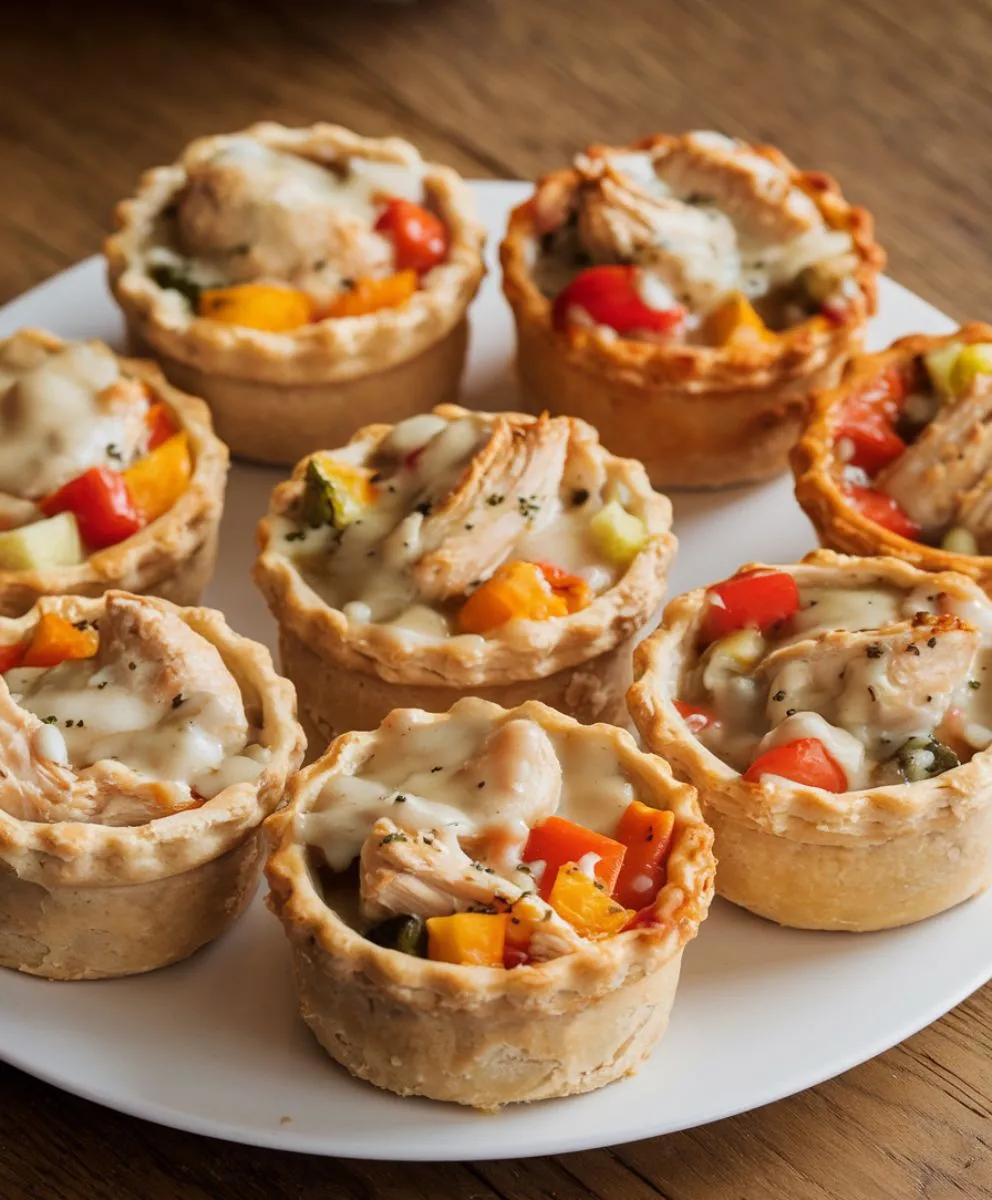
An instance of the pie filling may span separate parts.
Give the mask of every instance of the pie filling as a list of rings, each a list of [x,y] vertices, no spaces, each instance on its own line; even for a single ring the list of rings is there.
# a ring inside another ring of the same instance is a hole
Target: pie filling
[[[903,537],[966,555],[992,554],[992,344],[948,342],[927,354],[888,366],[849,396],[837,419],[835,454],[841,486],[848,501],[868,519]]]
[[[123,374],[115,354],[98,342],[74,342],[53,350],[27,334],[17,334],[0,344],[0,570],[39,570],[80,565],[90,553],[121,543],[170,510],[189,484],[194,466],[187,435],[177,429],[171,409],[155,399],[144,382]]]
[[[712,752],[751,783],[772,775],[836,793],[929,779],[966,762],[992,744],[992,605],[949,595],[924,584],[915,591],[872,581],[854,587],[828,583],[799,585],[789,572],[761,569],[709,587],[699,631],[699,653],[683,673],[675,705],[691,732]]]
[[[599,334],[671,345],[686,344],[713,347],[775,343],[776,334],[812,319],[840,324],[860,290],[854,274],[859,262],[850,232],[829,227],[812,197],[795,184],[788,170],[741,141],[708,131],[670,139],[652,149],[577,156],[574,166],[578,181],[567,197],[552,189],[538,193],[533,271],[536,284],[552,303],[554,326],[595,328]]]
[[[447,418],[434,413],[415,416],[395,425],[369,456],[362,446],[314,455],[307,464],[304,484],[284,516],[276,519],[275,544],[327,604],[342,611],[352,624],[389,624],[404,635],[432,639],[493,634],[513,620],[549,621],[576,613],[610,589],[649,540],[641,499],[633,494],[620,473],[620,462],[603,452],[591,427],[571,418],[544,416],[533,422],[469,414]]]
[[[297,819],[324,902],[346,922],[376,944],[437,961],[510,968],[561,957],[599,939],[664,919],[652,907],[665,880],[675,815],[643,803],[618,762],[611,738],[591,726],[550,732],[533,719],[509,716],[494,720],[490,705],[472,700],[459,702],[444,721],[417,710],[395,710],[371,738],[356,773],[328,775],[314,807]]]
[[[138,597],[112,592],[99,619],[73,623],[54,611],[44,612],[25,641],[0,645],[0,734],[2,738],[0,808],[17,819],[46,822],[79,821],[110,825],[134,825],[199,805],[232,784],[256,781],[270,755],[259,742],[258,714],[247,712],[240,688],[215,646],[185,623],[177,613],[159,608]]]
[[[176,314],[190,314],[233,325],[280,333],[330,318],[357,316],[403,305],[423,284],[425,276],[448,256],[449,230],[432,208],[433,200],[425,179],[425,165],[411,151],[410,162],[388,162],[353,156],[319,162],[303,154],[270,147],[247,135],[213,139],[209,153],[193,148],[184,155],[185,182],[161,211],[143,261],[153,282],[173,295]]]

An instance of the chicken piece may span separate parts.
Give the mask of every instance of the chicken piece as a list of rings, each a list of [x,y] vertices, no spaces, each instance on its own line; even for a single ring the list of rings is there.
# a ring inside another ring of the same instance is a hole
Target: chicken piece
[[[697,310],[707,310],[737,286],[741,269],[735,230],[729,218],[716,209],[695,207],[674,198],[650,194],[608,165],[600,165],[582,187],[577,227],[582,244],[596,262],[634,262],[655,273],[675,295]]]
[[[115,357],[108,349],[95,343],[71,343],[37,361],[10,348],[0,364],[0,491],[31,500],[49,495],[94,466],[107,465],[117,469],[131,461],[143,448],[148,438],[145,419],[149,402],[143,386],[136,380],[121,378]],[[29,366],[15,370],[13,362],[30,362]]]
[[[954,616],[918,613],[913,621],[873,631],[837,631],[782,647],[769,654],[758,669],[769,682],[768,717],[774,727],[795,712],[818,712],[829,722],[857,736],[873,757],[885,757],[909,737],[928,734],[941,722],[956,693],[968,679],[982,640],[978,629]]]
[[[604,458],[596,431],[584,421],[572,419],[562,483],[565,503],[576,503],[575,493],[584,493],[598,501],[607,482],[607,475]]]
[[[511,873],[521,861],[530,829],[553,814],[559,806],[563,781],[561,764],[549,736],[535,721],[516,718],[497,728],[480,749],[453,777],[452,786],[463,788],[472,801],[474,823],[479,832],[471,839],[463,839],[470,852],[501,872]]]
[[[527,949],[528,958],[533,962],[543,962],[566,955],[580,949],[586,944],[586,940],[544,900],[535,895],[527,895],[518,901],[514,909],[514,914],[534,927]]]
[[[992,544],[992,473],[986,472],[977,484],[962,496],[957,519],[960,524],[974,535],[979,545],[980,552],[987,554],[991,552]]]
[[[978,374],[968,391],[959,397],[945,401],[937,415],[910,446],[877,477],[876,486],[897,501],[908,515],[926,531],[939,530],[954,521],[964,494],[976,488],[979,500],[986,487],[992,467],[992,375]],[[985,507],[978,504],[978,522],[980,526]]]
[[[388,817],[376,821],[362,848],[360,858],[360,890],[362,914],[366,920],[376,921],[392,915],[414,915],[425,919],[483,906],[504,910],[522,896],[521,889],[498,875],[493,869],[472,860],[461,848],[454,832],[448,829],[406,832]]]
[[[518,538],[527,530],[545,525],[560,509],[559,493],[572,424],[568,418],[550,418],[546,413],[534,422],[519,425],[501,417],[494,423],[489,441],[474,457],[456,487],[439,506],[433,509],[420,526],[420,543],[424,551],[413,567],[413,576],[422,595],[435,601],[465,594],[471,583],[485,578],[504,561]]]
[[[374,210],[364,188],[350,188],[347,167],[337,171],[291,153],[268,148],[251,139],[232,139],[210,158],[196,159],[187,165],[187,183],[179,197],[176,217],[179,246],[189,256],[221,263],[226,278],[233,283],[265,278],[285,282],[310,290],[331,274],[336,280],[387,274],[392,270],[393,244],[373,231]]]

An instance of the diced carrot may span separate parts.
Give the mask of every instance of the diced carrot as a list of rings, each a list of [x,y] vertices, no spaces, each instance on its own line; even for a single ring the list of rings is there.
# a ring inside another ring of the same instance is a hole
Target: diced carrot
[[[513,618],[544,620],[567,615],[569,610],[566,601],[552,590],[540,568],[531,562],[513,561],[502,566],[467,599],[456,616],[459,632],[482,634],[504,625]]]
[[[431,960],[458,964],[497,967],[503,966],[503,960],[508,914],[462,912],[447,916],[430,918],[426,921],[428,936],[428,956]]]
[[[614,891],[618,903],[630,908],[639,909],[652,903],[665,880],[667,858],[671,847],[675,819],[672,811],[655,809],[635,799],[626,809],[618,825],[615,836],[627,848]]]
[[[611,897],[605,885],[597,880],[590,879],[574,861],[560,867],[547,901],[562,918],[569,922],[580,935],[594,940],[620,932],[635,914]]]
[[[618,841],[556,816],[551,816],[531,830],[524,852],[524,862],[543,862],[545,866],[539,886],[541,896],[547,899],[555,883],[559,870],[565,863],[581,861],[587,855],[594,855],[597,860],[593,867],[594,876],[611,894],[616,884],[627,848]]]
[[[57,613],[47,612],[41,615],[23,656],[23,665],[31,667],[51,667],[70,659],[84,659],[92,657],[98,650],[99,638],[97,631],[89,627],[79,628]]]

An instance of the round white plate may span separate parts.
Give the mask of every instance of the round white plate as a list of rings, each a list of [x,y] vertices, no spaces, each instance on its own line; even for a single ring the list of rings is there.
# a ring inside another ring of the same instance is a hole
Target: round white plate
[[[287,945],[259,898],[233,932],[189,961],[148,976],[113,982],[58,984],[0,971],[0,1058],[74,1093],[162,1124],[241,1142],[328,1155],[407,1160],[477,1159],[545,1154],[598,1147],[684,1129],[771,1102],[829,1078],[891,1047],[953,1007],[992,976],[992,892],[916,927],[870,935],[817,934],[780,929],[719,901],[685,956],[682,981],[668,1035],[638,1076],[593,1094],[484,1115],[425,1100],[401,1099],[354,1080],[323,1055],[296,1014]],[[746,559],[789,562],[813,546],[813,535],[784,478],[764,487],[674,498],[680,551],[670,585],[672,593],[725,576]],[[231,473],[217,575],[208,597],[239,631],[272,645],[273,623],[249,581],[254,527],[279,472],[238,466]],[[481,183],[474,186],[490,234],[493,269],[473,310],[473,339],[467,390],[478,407],[512,407],[512,324],[499,290],[494,252],[509,208],[528,190],[523,184]],[[0,311],[0,335],[32,323],[71,337],[94,336],[118,343],[122,325],[104,287],[101,264],[93,258],[37,288]],[[882,281],[881,313],[871,332],[876,347],[908,332],[944,332],[952,324],[933,308],[890,281]]]

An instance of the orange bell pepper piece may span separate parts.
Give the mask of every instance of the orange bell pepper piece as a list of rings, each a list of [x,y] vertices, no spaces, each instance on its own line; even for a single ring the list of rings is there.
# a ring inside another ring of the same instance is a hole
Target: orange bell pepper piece
[[[734,292],[707,316],[703,324],[703,336],[710,344],[721,347],[733,342],[754,340],[768,342],[776,339],[776,334],[767,327],[747,297],[739,292]]]
[[[626,852],[626,847],[618,841],[556,816],[551,816],[532,829],[528,838],[523,856],[525,862],[544,861],[545,867],[539,886],[540,895],[547,899],[555,883],[561,867],[566,863],[579,861],[588,854],[596,855],[598,859],[593,869],[596,878],[606,889],[608,895],[614,890]]]
[[[176,433],[177,429],[171,410],[166,404],[157,401],[151,403],[147,411],[145,419],[149,431],[148,450],[150,452],[156,449]]]
[[[70,659],[84,659],[92,657],[99,647],[99,634],[91,627],[79,628],[57,613],[47,612],[42,614],[24,653],[22,665],[30,667],[51,667]]]
[[[592,590],[587,582],[579,576],[551,563],[541,561],[537,564],[555,595],[560,596],[565,602],[569,613],[579,611],[588,605],[592,598]]]
[[[618,825],[615,836],[627,849],[616,884],[615,895],[618,902],[632,909],[640,909],[652,903],[665,880],[665,866],[672,842],[675,816],[671,811],[655,809],[635,799],[626,809]]]
[[[612,898],[604,884],[587,876],[576,863],[570,862],[560,868],[548,898],[549,905],[581,935],[591,939],[607,937],[621,931],[635,914]]]
[[[199,316],[220,322],[270,332],[286,332],[310,323],[314,318],[314,304],[308,293],[287,287],[260,283],[246,283],[224,288],[205,289],[200,293],[197,312]]]
[[[507,913],[498,914],[463,912],[447,916],[429,918],[426,922],[428,937],[428,957],[434,961],[471,965],[502,967],[507,925],[509,918]]]
[[[457,614],[457,624],[460,632],[482,634],[498,627],[515,618],[534,620],[544,620],[567,615],[569,610],[566,601],[552,590],[540,568],[534,563],[515,561],[503,565],[469,597]]]
[[[188,486],[192,473],[192,461],[186,432],[174,435],[123,472],[129,493],[146,522],[154,521],[173,506]]]
[[[418,289],[418,275],[413,269],[407,269],[381,279],[369,278],[358,278],[350,290],[339,295],[329,304],[323,315],[332,318],[363,315],[387,308],[399,307],[407,301]]]

